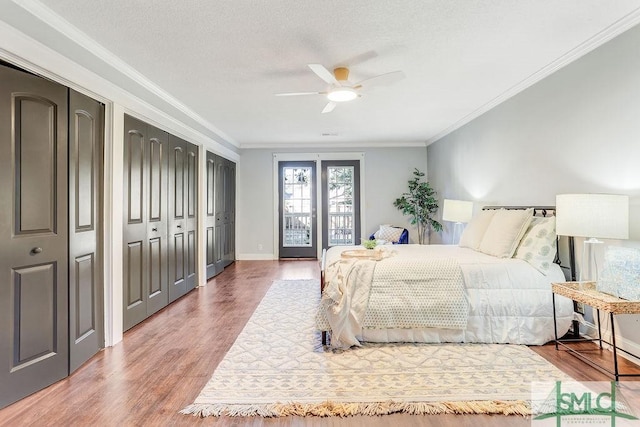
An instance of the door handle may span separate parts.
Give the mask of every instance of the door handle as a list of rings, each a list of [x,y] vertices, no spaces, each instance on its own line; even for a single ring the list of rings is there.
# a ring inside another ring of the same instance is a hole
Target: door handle
[[[157,228],[153,227],[155,228],[152,228],[153,233],[154,232],[157,232]]]
[[[177,227],[178,228],[182,228],[182,225],[178,224]]]
[[[35,255],[39,254],[43,251],[41,247],[35,247],[31,249],[30,253],[31,255]]]

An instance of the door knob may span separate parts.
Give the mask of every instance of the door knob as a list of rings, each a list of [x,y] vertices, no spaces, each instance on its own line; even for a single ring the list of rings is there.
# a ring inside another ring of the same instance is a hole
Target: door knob
[[[30,254],[33,255],[40,254],[42,252],[42,248],[40,247],[35,247],[31,249]]]
[[[157,228],[153,227],[155,228],[152,228],[153,233],[154,232],[157,232]]]
[[[177,227],[178,228],[182,228],[182,225],[178,224]]]

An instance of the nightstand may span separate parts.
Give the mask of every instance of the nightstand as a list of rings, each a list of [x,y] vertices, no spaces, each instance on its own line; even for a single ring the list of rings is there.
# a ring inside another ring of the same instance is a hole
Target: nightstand
[[[640,314],[640,301],[628,301],[596,290],[595,282],[561,282],[552,284],[553,309],[555,341],[556,350],[562,347],[585,362],[600,370],[612,375],[617,382],[620,377],[640,376],[640,374],[632,374],[620,373],[618,369],[618,350],[637,358],[637,356],[623,349],[617,348],[615,335],[614,320],[614,315],[621,314]],[[559,338],[557,330],[555,300],[555,295],[560,295],[595,308],[597,313],[598,338]],[[580,342],[598,342],[601,350],[603,342],[612,347],[614,369],[611,370],[598,364],[584,354],[571,347],[569,344]],[[600,310],[609,313],[611,329],[611,343],[602,338],[600,320]]]

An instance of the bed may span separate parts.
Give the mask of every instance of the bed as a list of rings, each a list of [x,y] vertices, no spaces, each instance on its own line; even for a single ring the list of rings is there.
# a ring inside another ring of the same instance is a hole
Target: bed
[[[425,342],[502,343],[540,345],[555,339],[551,283],[566,281],[559,263],[553,208],[519,208],[485,209],[467,225],[459,245],[385,245],[369,251],[357,246],[334,246],[322,254],[322,296],[315,323],[323,333],[323,342],[328,333],[333,347],[347,348],[365,342]],[[560,337],[569,330],[573,319],[573,302],[565,298],[556,298],[557,329]]]

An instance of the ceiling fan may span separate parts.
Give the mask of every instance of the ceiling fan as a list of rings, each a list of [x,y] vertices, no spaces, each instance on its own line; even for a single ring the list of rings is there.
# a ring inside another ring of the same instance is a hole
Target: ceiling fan
[[[402,71],[396,71],[382,74],[354,83],[349,82],[349,69],[345,67],[336,67],[332,73],[320,64],[308,64],[309,67],[316,75],[329,84],[327,90],[319,92],[304,92],[282,93],[276,94],[276,96],[294,96],[317,95],[326,95],[328,102],[321,113],[329,113],[336,107],[337,103],[350,101],[362,96],[361,91],[365,90],[374,85],[388,85],[406,77]]]

